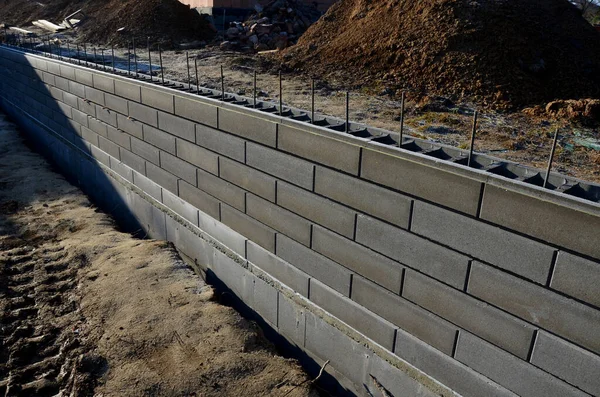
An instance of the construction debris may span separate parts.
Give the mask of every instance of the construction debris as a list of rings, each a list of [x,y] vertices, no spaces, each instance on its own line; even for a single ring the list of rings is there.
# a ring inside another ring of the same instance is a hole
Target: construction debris
[[[16,32],[27,36],[31,36],[35,34],[34,33],[30,31],[20,28],[11,26],[11,27],[7,28],[9,29]]]
[[[58,25],[46,20],[39,20],[31,22],[33,25],[45,30],[55,33],[66,29],[64,26]]]

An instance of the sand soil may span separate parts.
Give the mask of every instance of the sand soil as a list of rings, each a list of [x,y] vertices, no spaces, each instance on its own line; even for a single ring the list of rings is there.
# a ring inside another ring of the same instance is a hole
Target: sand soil
[[[255,324],[246,320],[231,308],[218,303],[213,290],[181,260],[172,246],[162,241],[140,240],[117,230],[112,219],[94,207],[85,195],[52,170],[44,160],[25,146],[16,128],[0,113],[0,396],[285,396],[304,396],[315,395],[305,374],[295,361],[279,356]]]

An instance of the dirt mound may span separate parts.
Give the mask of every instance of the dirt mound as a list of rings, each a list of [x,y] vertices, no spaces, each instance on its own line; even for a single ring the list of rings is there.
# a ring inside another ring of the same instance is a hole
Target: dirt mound
[[[424,94],[449,96],[454,100],[471,100],[482,106],[504,108],[546,103],[556,99],[596,98],[600,96],[600,33],[585,21],[577,9],[566,0],[341,0],[330,8],[328,12],[303,35],[296,46],[284,51],[283,62],[290,68],[308,71],[357,85],[383,86],[413,90],[416,95]]]
[[[141,43],[146,43],[146,39],[150,36],[152,42],[162,42],[165,46],[189,40],[205,40],[210,39],[214,36],[215,32],[209,23],[195,11],[176,0],[48,0],[45,4],[28,0],[8,0],[0,4],[0,14],[3,22],[24,27],[30,26],[32,21],[39,19],[46,19],[56,23],[61,23],[66,16],[81,8],[87,17],[77,29],[81,34],[81,38],[89,42],[103,44],[109,43],[118,44],[126,44],[133,36]],[[125,28],[124,32],[116,32],[121,28]]]

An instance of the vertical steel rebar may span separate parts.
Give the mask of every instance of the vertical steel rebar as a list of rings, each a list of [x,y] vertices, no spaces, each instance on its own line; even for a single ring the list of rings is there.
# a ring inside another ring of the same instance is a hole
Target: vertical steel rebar
[[[97,51],[96,47],[93,48],[94,54],[94,62],[96,69],[98,69],[97,52]]]
[[[552,168],[553,158],[555,154],[555,150],[557,145],[559,128],[556,128],[556,129],[551,150],[550,157],[548,163],[546,174],[544,179],[543,188],[546,188],[549,179],[551,168]]]
[[[221,85],[222,101],[225,101],[224,81],[224,78],[223,65],[220,66],[221,80]]]
[[[134,36],[132,40],[133,54],[134,60],[135,74],[135,78],[138,78],[138,70],[137,57],[135,43],[135,38]]]
[[[161,49],[160,44],[158,44],[159,58],[160,67],[162,84],[164,85],[165,81],[164,80],[164,73],[162,59],[162,53]]]
[[[131,57],[131,53],[130,46],[131,48],[131,44],[128,40],[127,57],[128,55],[128,75],[130,75]]]
[[[311,124],[314,124],[315,120],[315,79],[313,78],[311,78]]]
[[[71,60],[70,47],[68,40],[66,44],[67,50],[67,56],[69,59],[70,60]]]
[[[84,52],[84,56],[85,60],[84,60],[86,67],[88,66],[87,49],[85,42],[83,45]]]
[[[114,45],[111,44],[111,56],[112,70],[114,74],[115,72],[115,60],[114,49]]]
[[[199,88],[199,81],[198,70],[197,61],[197,57],[195,57],[194,60],[195,73],[196,83],[196,93],[198,94],[200,93]]]
[[[101,57],[102,67],[104,71],[106,70],[105,57],[104,52],[104,48],[102,48],[101,51]]]
[[[186,62],[187,68],[188,86],[188,90],[191,91],[191,79],[190,75],[189,58],[189,54],[186,50]]]
[[[279,71],[279,115],[282,116],[283,114],[283,108],[282,89],[282,73],[280,69]]]
[[[253,107],[256,108],[257,104],[257,74],[256,70],[254,70],[253,77]]]
[[[149,71],[150,79],[151,83],[153,81],[152,74],[152,69],[151,54],[150,37],[148,37],[147,40],[148,51],[149,63]]]
[[[348,133],[349,133],[349,91],[346,91],[345,111],[345,132]]]
[[[403,142],[404,129],[405,107],[405,91],[402,91],[401,98],[401,104],[400,125],[400,129],[398,143],[398,147],[401,147]]]
[[[80,65],[81,65],[80,48],[78,44],[75,46],[77,47],[76,50],[77,63]]]
[[[474,114],[471,138],[470,147],[467,165],[469,167],[471,166],[474,147],[475,138],[476,134],[477,126],[478,111],[476,110],[475,109]]]

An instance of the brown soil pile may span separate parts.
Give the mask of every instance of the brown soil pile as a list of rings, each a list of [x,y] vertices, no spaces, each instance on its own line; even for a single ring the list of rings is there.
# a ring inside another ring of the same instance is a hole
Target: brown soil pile
[[[195,11],[176,0],[48,0],[44,3],[28,0],[6,0],[0,3],[0,17],[2,22],[23,27],[30,26],[32,21],[39,19],[46,19],[58,24],[68,15],[81,8],[87,17],[77,29],[80,33],[82,40],[100,44],[126,44],[133,36],[141,43],[145,44],[148,37],[154,42],[161,42],[167,45],[193,40],[204,40],[211,39],[215,33],[209,23]],[[125,28],[125,32],[116,32],[121,28]]]
[[[573,99],[600,97],[600,33],[583,19],[577,9],[565,0],[342,0],[332,6],[326,14],[303,35],[296,46],[286,50],[283,58],[288,67],[322,75],[356,85],[384,86],[414,90],[415,95],[441,95],[457,100],[472,100],[481,106],[503,108],[545,103],[557,99]]]
[[[92,396],[116,397],[129,396],[278,396],[301,397],[315,396],[306,375],[295,361],[278,356],[256,325],[244,319],[231,308],[217,302],[212,288],[183,263],[171,246],[162,241],[138,240],[116,230],[110,217],[94,208],[85,195],[49,169],[43,159],[25,147],[15,128],[0,115],[0,271],[0,395],[13,397]]]

